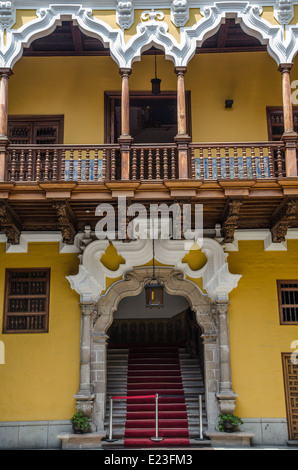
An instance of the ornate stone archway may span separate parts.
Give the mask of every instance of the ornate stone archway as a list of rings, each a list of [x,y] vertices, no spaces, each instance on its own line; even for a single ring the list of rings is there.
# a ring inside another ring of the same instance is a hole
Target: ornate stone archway
[[[78,275],[68,277],[73,288],[81,294],[82,325],[81,330],[81,348],[80,385],[76,398],[78,407],[83,407],[91,417],[97,432],[103,432],[106,403],[107,369],[106,361],[107,353],[107,331],[113,321],[113,315],[122,299],[129,296],[136,296],[143,290],[144,284],[152,275],[152,267],[134,267],[142,260],[144,264],[152,257],[150,240],[139,240],[126,244],[122,242],[114,242],[118,252],[127,262],[120,266],[116,272],[109,271],[101,265],[100,259],[107,245],[107,241],[97,240],[90,243],[85,250]],[[190,270],[188,265],[182,262],[185,252],[183,241],[157,240],[156,256],[158,261],[167,265],[156,267],[156,275],[163,280],[166,292],[171,295],[179,295],[185,297],[196,316],[197,322],[201,328],[204,352],[204,372],[208,429],[213,430],[216,424],[219,411],[234,412],[236,395],[232,390],[230,359],[228,315],[228,294],[237,284],[240,277],[229,273],[226,257],[220,244],[214,240],[204,239],[202,249],[207,257],[207,263],[196,274]],[[194,277],[202,277],[206,294],[202,293],[199,286],[185,276],[192,272]],[[106,284],[106,277],[110,276],[115,278],[121,273],[122,279],[117,281],[103,294]]]

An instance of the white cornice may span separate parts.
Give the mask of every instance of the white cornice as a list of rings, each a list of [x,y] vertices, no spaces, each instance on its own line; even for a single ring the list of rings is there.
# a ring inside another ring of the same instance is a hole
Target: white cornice
[[[56,0],[55,2],[48,0],[14,0],[15,7],[19,9],[35,9],[48,7],[51,3],[60,4],[73,3],[66,0]],[[159,9],[166,9],[171,8],[172,0],[134,0],[134,9],[146,9],[150,8]],[[117,2],[116,0],[84,0],[84,7],[99,10],[116,10]],[[210,0],[201,1],[195,0],[188,0],[189,8],[199,8],[208,4],[213,4],[214,2]],[[273,0],[251,0],[250,3],[262,6],[275,6],[276,2]],[[298,1],[293,1],[294,5],[298,4]],[[72,2],[76,4],[80,2]]]

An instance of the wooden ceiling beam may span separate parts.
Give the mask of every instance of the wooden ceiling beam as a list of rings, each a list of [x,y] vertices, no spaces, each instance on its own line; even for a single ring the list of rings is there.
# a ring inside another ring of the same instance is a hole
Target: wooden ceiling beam
[[[78,26],[76,26],[71,22],[72,39],[73,39],[74,48],[76,52],[83,52],[83,45],[81,32]]]
[[[224,24],[222,24],[219,30],[218,38],[217,43],[217,48],[219,48],[220,49],[225,47],[226,41],[228,34],[230,19],[228,18],[226,18]]]

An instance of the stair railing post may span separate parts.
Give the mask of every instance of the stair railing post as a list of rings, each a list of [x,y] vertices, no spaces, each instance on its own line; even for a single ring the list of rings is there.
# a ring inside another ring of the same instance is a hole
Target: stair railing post
[[[163,440],[163,437],[159,437],[158,434],[158,402],[159,396],[160,395],[156,394],[155,399],[155,422],[156,432],[155,437],[150,438],[151,440],[155,442],[159,442]]]
[[[202,395],[199,395],[199,413],[200,429],[200,439],[203,439],[203,431],[202,414]]]
[[[113,418],[113,397],[111,397],[110,400],[110,414],[109,431],[109,439],[111,442],[112,438],[112,434]]]

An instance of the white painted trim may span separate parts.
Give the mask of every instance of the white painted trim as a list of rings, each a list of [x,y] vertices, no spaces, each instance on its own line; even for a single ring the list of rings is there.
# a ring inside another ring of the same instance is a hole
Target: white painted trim
[[[28,253],[28,243],[45,243],[49,242],[51,243],[55,242],[59,243],[59,253],[81,253],[80,246],[81,240],[84,236],[82,232],[75,237],[75,241],[73,245],[67,245],[63,243],[62,238],[61,232],[40,232],[22,232],[20,238],[20,244],[14,245],[7,243],[7,238],[4,233],[0,233],[0,243],[6,243],[6,253]]]
[[[252,241],[259,240],[264,242],[264,251],[287,251],[287,240],[298,240],[298,229],[288,229],[285,242],[277,243],[272,243],[272,235],[269,229],[262,229],[260,230],[254,229],[250,230],[235,230],[234,237],[234,242],[225,244],[225,251],[231,252],[234,251],[239,251],[238,241]]]
[[[164,51],[166,59],[171,60],[177,66],[187,66],[194,55],[196,48],[201,46],[204,40],[216,33],[225,19],[233,17],[246,33],[260,40],[262,44],[266,44],[268,52],[278,64],[291,62],[298,51],[298,25],[286,25],[287,35],[284,39],[284,25],[273,25],[261,17],[263,4],[240,0],[229,0],[231,1],[208,2],[202,3],[199,8],[203,18],[191,27],[181,27],[180,43],[168,32],[169,26],[157,16],[146,21],[143,21],[136,26],[136,34],[126,43],[124,39],[124,32],[120,29],[114,29],[105,22],[92,16],[92,2],[77,4],[61,3],[51,4],[37,10],[37,18],[16,30],[12,29],[8,30],[5,44],[3,31],[0,31],[1,44],[0,49],[0,67],[11,68],[22,55],[23,47],[29,47],[32,41],[51,33],[63,19],[71,19],[76,22],[82,31],[86,34],[99,39],[110,48],[110,54],[120,68],[131,68],[133,62],[141,59],[142,52],[154,45]]]

